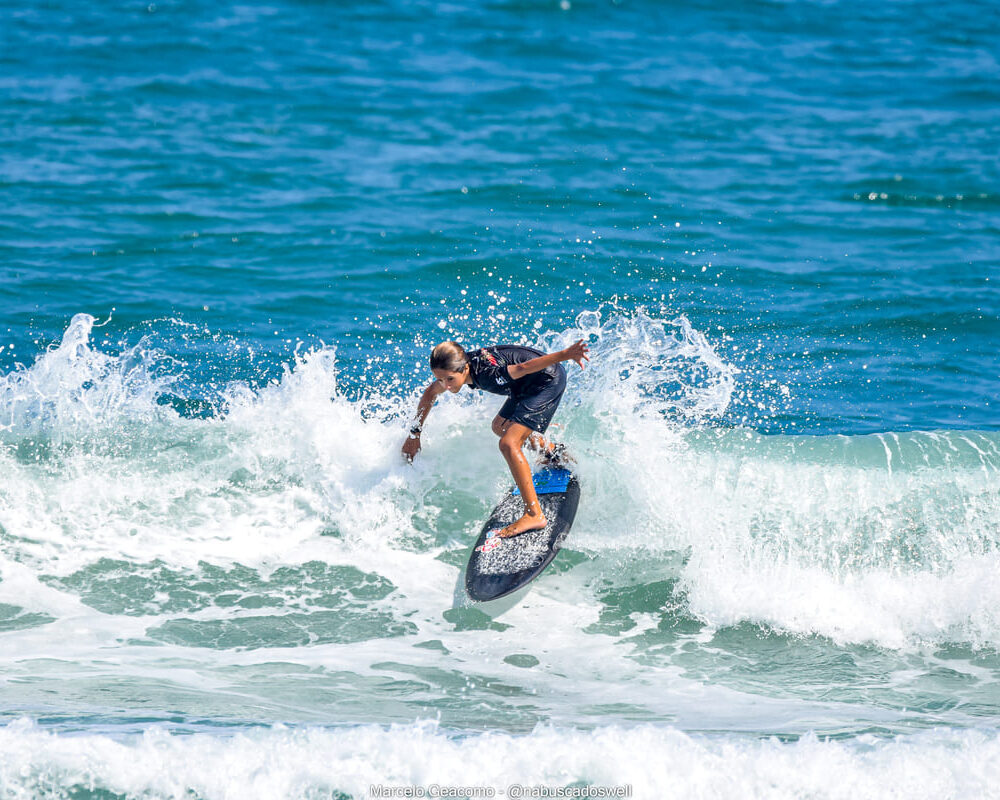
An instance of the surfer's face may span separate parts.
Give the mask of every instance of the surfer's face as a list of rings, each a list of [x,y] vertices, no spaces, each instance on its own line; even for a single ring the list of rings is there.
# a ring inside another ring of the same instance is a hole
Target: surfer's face
[[[442,369],[433,369],[432,371],[438,381],[449,391],[453,393],[457,393],[465,383],[467,379],[469,371],[468,365],[462,371],[454,372]]]

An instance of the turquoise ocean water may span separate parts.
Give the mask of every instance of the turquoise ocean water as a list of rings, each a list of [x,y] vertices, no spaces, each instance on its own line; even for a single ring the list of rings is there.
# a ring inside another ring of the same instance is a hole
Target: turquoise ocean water
[[[0,24],[0,795],[12,798],[364,798],[373,784],[446,785],[573,787],[631,785],[633,797],[1000,797],[1000,161],[1000,12],[994,2],[654,2],[650,0],[358,2],[3,3]],[[554,433],[576,453],[584,497],[568,547],[522,602],[501,614],[466,605],[455,587],[479,526],[510,480],[488,427],[500,398],[448,395],[432,413],[414,466],[398,457],[432,345],[442,339],[559,348],[582,336],[592,343],[591,367],[573,369]]]

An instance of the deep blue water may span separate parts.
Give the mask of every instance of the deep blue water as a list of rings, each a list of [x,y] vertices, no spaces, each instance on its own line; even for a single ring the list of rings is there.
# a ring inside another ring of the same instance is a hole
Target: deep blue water
[[[769,796],[774,762],[789,794],[872,796],[888,785],[914,796],[982,796],[999,761],[1000,365],[1000,9],[996,2],[656,2],[648,0],[321,3],[0,3],[0,707],[0,788],[73,797],[361,796],[371,780],[459,780],[469,757],[487,765],[498,735],[525,781],[636,782],[637,797],[708,788],[716,796]],[[436,407],[417,466],[403,467],[397,453],[434,342],[564,344],[581,335],[592,341],[590,370],[573,369],[557,432],[578,455],[585,500],[569,546],[523,606],[496,618],[454,602],[452,585],[480,523],[508,480],[488,430],[492,405],[468,400]],[[293,754],[287,772],[252,773],[261,753]],[[236,739],[172,736],[156,728],[240,731]],[[562,774],[533,765],[537,749],[555,748]],[[597,768],[608,748],[619,751],[617,771]],[[247,768],[218,778],[218,758]],[[946,763],[945,785],[920,769]]]
[[[269,365],[288,359],[287,339],[335,342],[348,373],[362,354],[388,355],[379,337],[392,335],[406,356],[385,365],[405,373],[445,311],[468,342],[531,337],[534,319],[556,328],[617,295],[621,308],[664,303],[673,314],[684,314],[745,371],[740,383],[762,398],[773,378],[794,390],[778,415],[735,403],[730,416],[769,431],[847,432],[947,428],[996,429],[998,262],[1000,99],[997,7],[991,3],[711,3],[597,2],[572,4],[500,2],[228,5],[174,3],[3,8],[0,92],[0,253],[7,363],[30,362],[40,346],[58,338],[76,311],[112,317],[111,339],[152,320],[176,316],[267,352]],[[496,322],[490,289],[507,296],[508,319]],[[160,346],[189,356],[168,334]]]

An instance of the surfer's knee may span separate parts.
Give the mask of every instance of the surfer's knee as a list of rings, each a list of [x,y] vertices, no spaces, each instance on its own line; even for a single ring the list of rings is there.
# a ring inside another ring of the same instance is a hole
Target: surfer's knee
[[[506,456],[511,456],[519,453],[530,435],[531,431],[521,426],[509,426],[500,438],[499,447],[502,453]]]
[[[512,456],[519,452],[523,445],[523,440],[509,431],[503,434],[499,441],[499,450],[506,456]]]

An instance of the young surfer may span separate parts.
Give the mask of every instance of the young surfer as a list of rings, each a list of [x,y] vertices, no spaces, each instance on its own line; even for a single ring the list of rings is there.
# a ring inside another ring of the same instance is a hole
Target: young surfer
[[[420,449],[420,435],[423,424],[438,395],[446,391],[456,393],[464,386],[509,396],[492,423],[492,431],[500,437],[499,446],[524,501],[525,511],[523,516],[499,532],[499,537],[508,537],[546,527],[547,521],[540,506],[532,480],[531,469],[522,449],[525,443],[552,460],[559,456],[561,448],[542,437],[560,402],[566,383],[566,373],[560,362],[573,360],[582,368],[589,359],[587,344],[581,339],[568,348],[549,355],[532,348],[514,345],[498,345],[467,352],[455,341],[442,342],[432,350],[429,364],[435,379],[424,391],[419,401],[414,423],[402,448],[403,455],[411,461]]]

